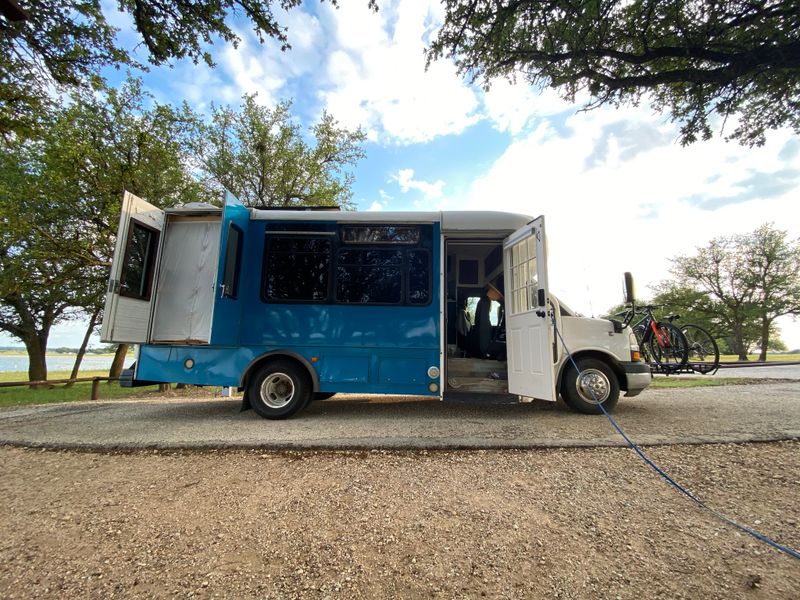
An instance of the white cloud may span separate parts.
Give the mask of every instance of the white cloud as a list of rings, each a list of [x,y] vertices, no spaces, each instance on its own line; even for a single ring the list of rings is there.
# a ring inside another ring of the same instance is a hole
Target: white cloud
[[[571,104],[563,100],[550,88],[538,90],[528,84],[520,77],[517,83],[511,82],[505,79],[497,79],[492,82],[490,88],[483,93],[483,104],[486,116],[490,119],[496,129],[509,132],[513,135],[520,133],[533,117],[541,117],[555,114],[570,110],[575,111],[579,110],[580,105]]]
[[[783,150],[792,137],[789,132],[774,132],[765,147],[749,149],[717,139],[683,148],[677,142],[677,130],[643,108],[618,111],[608,108],[573,115],[566,119],[566,135],[549,121],[541,121],[534,130],[513,142],[487,172],[473,180],[462,208],[486,210],[501,210],[546,216],[550,252],[551,288],[570,305],[586,313],[603,310],[621,301],[621,273],[633,271],[641,294],[649,294],[648,286],[668,277],[671,257],[690,253],[713,237],[751,230],[765,221],[774,221],[795,237],[800,235],[800,211],[797,207],[798,180],[785,175],[783,182],[794,181],[794,185],[764,187],[762,183],[777,171],[800,175],[800,157]],[[733,203],[713,203],[714,198],[742,195]],[[783,151],[788,158],[782,161],[777,156]]]
[[[376,200],[377,201],[373,201],[369,208],[365,209],[368,211],[381,211],[384,209],[384,205],[380,202]]]
[[[423,142],[440,135],[457,134],[480,119],[476,94],[455,72],[455,67],[448,61],[437,61],[425,72],[424,44],[441,17],[439,2],[433,1],[403,2],[393,2],[381,7],[379,13],[371,13],[360,3],[349,3],[334,9],[325,4],[321,8],[321,21],[334,37],[326,65],[326,81],[319,96],[328,110],[349,127],[363,126],[371,139],[404,143]]]
[[[401,169],[396,174],[391,176],[391,180],[396,181],[403,193],[407,193],[411,190],[421,192],[426,200],[442,198],[445,181],[439,180],[431,183],[423,180],[414,180],[414,169]]]

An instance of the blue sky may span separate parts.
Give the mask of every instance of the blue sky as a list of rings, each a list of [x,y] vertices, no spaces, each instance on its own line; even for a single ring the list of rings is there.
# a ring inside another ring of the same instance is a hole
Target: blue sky
[[[567,304],[587,314],[598,313],[620,301],[622,272],[633,271],[641,295],[649,294],[648,286],[668,277],[669,259],[707,243],[712,237],[747,232],[769,220],[800,238],[800,140],[788,131],[771,132],[764,147],[749,149],[719,138],[684,148],[677,141],[677,126],[647,106],[579,111],[586,98],[571,106],[551,91],[496,80],[487,92],[460,79],[449,61],[439,61],[425,71],[424,47],[443,17],[438,1],[406,0],[380,3],[377,15],[367,9],[367,1],[346,2],[337,10],[326,3],[308,2],[280,18],[287,27],[292,50],[282,53],[272,41],[260,46],[244,21],[233,21],[242,39],[238,49],[220,44],[211,48],[217,68],[182,61],[143,74],[145,86],[160,102],[188,102],[197,110],[206,111],[211,103],[236,104],[243,93],[257,93],[259,101],[267,105],[293,98],[295,117],[304,125],[311,125],[325,109],[346,126],[364,128],[368,135],[367,156],[355,169],[354,199],[360,210],[500,210],[546,216],[551,287]],[[127,16],[115,13],[111,2],[104,3],[123,43],[134,48],[139,42]],[[78,345],[81,334],[79,325],[59,326],[51,340],[52,345]],[[790,347],[800,347],[800,324],[782,320],[783,337]],[[735,124],[728,122],[724,131],[733,132]],[[117,81],[123,74],[109,73]]]

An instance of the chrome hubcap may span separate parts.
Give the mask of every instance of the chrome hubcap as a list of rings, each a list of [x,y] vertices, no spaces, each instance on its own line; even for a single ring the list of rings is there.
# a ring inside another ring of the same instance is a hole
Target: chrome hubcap
[[[594,369],[586,369],[580,373],[577,383],[577,388],[580,395],[584,400],[593,403],[603,403],[608,397],[610,393],[610,383],[605,375],[601,371]]]
[[[283,373],[274,373],[265,378],[261,385],[260,392],[261,398],[268,407],[275,409],[279,409],[285,407],[292,399],[295,393],[295,387],[291,378],[287,375]]]

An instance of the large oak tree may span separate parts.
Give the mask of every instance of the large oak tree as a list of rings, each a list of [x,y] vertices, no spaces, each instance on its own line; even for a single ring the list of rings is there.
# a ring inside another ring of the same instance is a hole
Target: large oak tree
[[[766,130],[787,126],[800,134],[800,1],[788,0],[445,0],[446,20],[429,49],[429,61],[442,57],[453,57],[461,73],[488,84],[495,77],[521,78],[534,85],[555,87],[568,101],[587,93],[593,98],[588,106],[632,104],[648,99],[656,109],[669,113],[681,126],[681,140],[684,144],[711,137],[716,117],[733,122],[729,136],[746,145],[762,145]]]

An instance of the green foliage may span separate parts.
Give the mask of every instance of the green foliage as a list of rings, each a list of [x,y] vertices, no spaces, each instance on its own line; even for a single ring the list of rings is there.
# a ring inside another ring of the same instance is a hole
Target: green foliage
[[[347,208],[350,204],[353,174],[347,169],[366,155],[361,145],[366,138],[362,130],[351,131],[338,125],[331,115],[324,113],[318,123],[311,128],[314,144],[307,143],[299,126],[293,120],[290,112],[291,104],[287,102],[279,104],[273,109],[258,104],[254,95],[245,95],[240,110],[227,107],[212,107],[210,123],[204,123],[197,117],[191,145],[207,185],[216,190],[227,189],[246,204],[253,206],[336,205]]]
[[[590,106],[636,104],[646,97],[657,110],[666,111],[682,125],[681,140],[684,144],[712,137],[712,116],[738,118],[730,137],[746,145],[761,145],[766,130],[786,126],[800,132],[800,7],[798,0],[779,0],[688,2],[680,0],[593,0],[533,2],[497,2],[493,0],[445,0],[446,19],[428,51],[429,62],[444,56],[454,58],[460,72],[488,83],[495,77],[522,78],[537,86],[552,86],[571,102],[586,92],[593,98]]]
[[[101,69],[111,66],[144,67],[116,44],[115,36],[118,30],[106,20],[99,0],[28,0],[23,3],[29,19],[13,23],[0,15],[0,137],[28,136],[42,129],[41,117],[53,100],[53,92],[74,92],[76,88],[88,90],[102,85]],[[236,46],[240,40],[238,32],[228,22],[229,16],[245,16],[261,43],[272,37],[279,42],[282,50],[290,49],[286,29],[278,21],[273,11],[275,5],[285,12],[300,5],[302,0],[215,0],[211,2],[175,2],[171,0],[118,0],[117,8],[130,16],[153,65],[161,65],[173,59],[188,58],[214,65],[206,48],[219,40]],[[375,0],[369,0],[368,5],[375,10]]]
[[[26,136],[43,127],[42,120],[53,103],[52,91],[77,86],[91,88],[99,83],[99,71],[104,67],[114,64],[122,65],[131,64],[128,55],[114,45],[115,28],[107,23],[97,0],[66,0],[62,2],[32,0],[23,3],[29,19],[13,23],[0,16],[0,135],[7,137],[11,134]]]
[[[800,314],[800,240],[788,240],[785,231],[777,230],[770,224],[765,224],[748,234],[717,238],[691,256],[680,256],[673,261],[673,273],[677,279],[676,283],[664,282],[660,291],[668,297],[687,298],[687,294],[693,294],[692,308],[711,319],[718,332],[723,328],[731,333],[731,350],[744,359],[751,345],[757,343],[765,356],[772,337],[776,334],[775,321],[779,316]]]
[[[199,199],[203,188],[189,175],[184,152],[179,142],[187,127],[185,115],[161,105],[146,106],[149,102],[138,81],[131,80],[119,90],[108,90],[104,95],[76,94],[49,114],[46,127],[39,139],[14,138],[0,156],[0,212],[6,225],[0,231],[0,328],[25,342],[30,360],[30,379],[46,379],[44,356],[50,327],[82,310],[91,314],[102,305],[119,214],[122,191],[126,189],[161,206]]]

